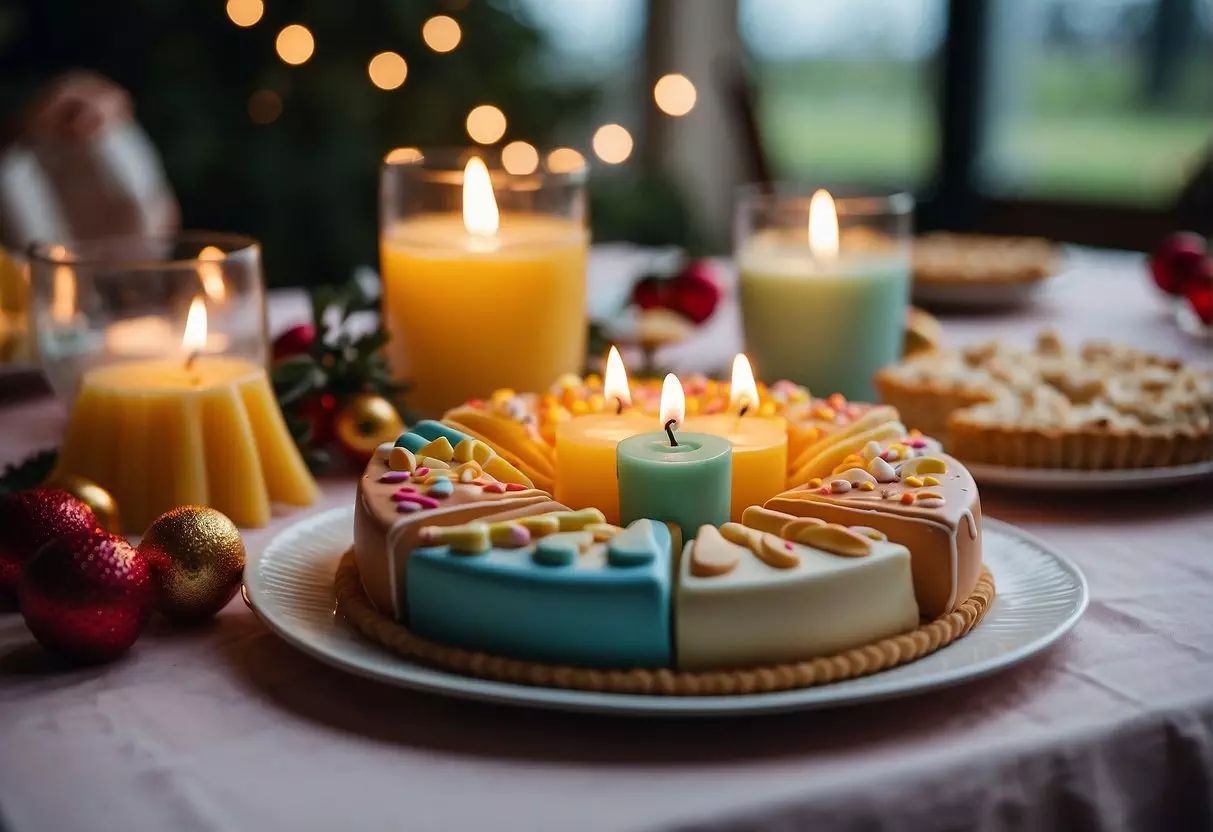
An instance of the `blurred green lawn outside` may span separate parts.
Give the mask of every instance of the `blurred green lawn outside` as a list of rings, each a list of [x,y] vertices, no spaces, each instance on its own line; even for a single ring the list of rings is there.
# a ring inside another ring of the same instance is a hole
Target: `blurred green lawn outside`
[[[1196,155],[1213,140],[1213,58],[1209,53],[1192,55],[1168,103],[1147,107],[1141,102],[1139,62],[1124,54],[1095,55],[1050,54],[1028,64],[1026,86],[1017,91],[1023,105],[1008,110],[1006,102],[989,101],[992,119],[981,173],[994,193],[1156,205],[1170,200]],[[764,66],[760,73],[761,120],[768,149],[780,175],[809,181],[923,184],[932,178],[937,145],[933,65],[926,63],[833,61],[808,61]]]

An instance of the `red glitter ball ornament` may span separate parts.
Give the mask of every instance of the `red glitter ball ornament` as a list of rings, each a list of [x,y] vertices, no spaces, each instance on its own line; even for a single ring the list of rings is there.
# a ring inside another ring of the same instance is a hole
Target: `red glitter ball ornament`
[[[97,518],[88,505],[62,489],[50,487],[41,487],[0,496],[0,593],[12,599],[16,597],[17,588],[24,566],[42,546],[61,535],[89,531],[97,526]]]
[[[1199,281],[1202,271],[1208,271],[1206,258],[1207,244],[1201,236],[1192,232],[1178,232],[1166,238],[1155,250],[1150,257],[1149,263],[1153,280],[1162,291],[1175,296],[1184,295],[1189,286]]]
[[[1199,320],[1207,326],[1213,325],[1213,275],[1207,280],[1187,286],[1185,293],[1187,302]]]
[[[273,361],[276,363],[288,358],[308,352],[316,341],[316,333],[314,327],[309,324],[301,324],[290,328],[274,339],[272,346]]]
[[[19,585],[19,605],[26,623],[33,635],[46,649],[79,663],[98,663],[115,659],[129,649],[143,630],[153,610],[154,594],[151,572],[146,559],[123,538],[100,530],[63,535],[46,545],[27,563]]]
[[[697,325],[709,319],[718,306],[721,296],[721,291],[710,263],[705,260],[695,260],[690,263],[670,282],[668,307],[682,314]]]

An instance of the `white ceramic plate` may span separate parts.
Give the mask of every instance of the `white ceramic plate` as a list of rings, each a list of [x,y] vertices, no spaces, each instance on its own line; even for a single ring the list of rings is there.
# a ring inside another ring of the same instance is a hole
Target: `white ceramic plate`
[[[912,299],[914,304],[931,309],[947,308],[964,309],[997,309],[1024,305],[1056,281],[1056,275],[1031,283],[989,283],[977,281],[941,284],[917,282],[912,285]]]
[[[1059,469],[1036,469],[964,463],[979,485],[999,486],[1058,491],[1110,491],[1168,487],[1213,476],[1213,460],[1188,465],[1156,468],[1090,471]]]
[[[694,716],[755,714],[839,706],[918,693],[978,678],[1021,662],[1050,646],[1074,626],[1088,603],[1086,581],[1073,563],[1016,527],[988,518],[984,520],[984,559],[996,578],[997,598],[984,620],[965,638],[921,660],[879,674],[815,688],[745,696],[671,697],[585,692],[524,686],[467,677],[411,662],[366,641],[335,614],[333,579],[338,561],[352,538],[352,509],[336,509],[305,518],[277,535],[261,555],[250,560],[245,573],[245,598],[271,629],[302,651],[343,670],[407,688],[469,699],[563,710],[636,715]]]

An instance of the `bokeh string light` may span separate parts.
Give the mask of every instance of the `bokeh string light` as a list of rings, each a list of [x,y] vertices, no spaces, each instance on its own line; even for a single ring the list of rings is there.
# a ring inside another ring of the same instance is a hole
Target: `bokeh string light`
[[[469,114],[466,121],[466,128],[469,135],[476,142],[482,144],[491,144],[497,141],[504,135],[507,125],[505,116],[499,108],[488,104],[475,107]]]
[[[438,15],[428,19],[424,24],[422,30],[422,37],[427,46],[434,51],[440,53],[446,53],[455,49],[461,41],[462,33],[459,23],[451,17],[444,15]]]
[[[595,133],[592,140],[592,146],[595,153],[602,161],[611,164],[618,164],[623,162],[630,156],[633,149],[633,139],[628,130],[617,124],[607,124],[600,127]]]
[[[247,107],[250,118],[255,123],[264,125],[272,123],[281,115],[283,108],[283,102],[278,93],[272,90],[261,89],[255,92],[250,96]]]
[[[576,150],[566,147],[562,147],[551,150],[546,159],[546,165],[550,173],[559,174],[571,173],[585,167],[585,158]]]
[[[291,65],[299,65],[305,63],[314,53],[315,43],[312,33],[305,26],[298,24],[292,24],[283,28],[278,34],[275,45],[277,53],[284,62]]]
[[[387,51],[375,55],[368,64],[368,74],[373,84],[377,87],[384,90],[391,90],[399,88],[406,80],[408,69],[407,64],[402,56],[395,52]]]
[[[415,147],[399,147],[390,151],[386,156],[384,160],[386,164],[400,164],[416,162],[422,159],[423,155],[419,149]]]
[[[226,7],[227,16],[236,25],[244,28],[251,27],[261,20],[264,13],[264,3],[260,0],[228,0]]]
[[[528,175],[534,173],[539,164],[539,154],[535,147],[524,141],[512,141],[503,147],[501,155],[502,164],[506,171],[513,175]]]
[[[697,94],[695,86],[685,75],[674,73],[662,76],[655,84],[653,92],[655,101],[659,109],[668,115],[676,117],[683,116],[690,112],[696,104]]]

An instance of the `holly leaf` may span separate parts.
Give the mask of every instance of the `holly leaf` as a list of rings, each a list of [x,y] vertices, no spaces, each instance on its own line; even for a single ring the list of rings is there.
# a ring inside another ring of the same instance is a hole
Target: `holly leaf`
[[[0,478],[0,494],[12,493],[41,485],[52,473],[58,457],[58,449],[46,449],[35,453],[18,463],[5,466]]]
[[[316,366],[315,361],[310,355],[298,355],[284,359],[273,368],[272,377],[275,394],[281,406],[285,408],[305,398],[311,394],[322,390],[325,384],[324,372]]]

